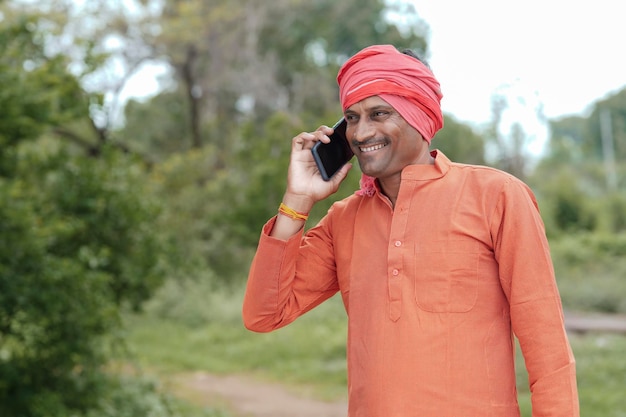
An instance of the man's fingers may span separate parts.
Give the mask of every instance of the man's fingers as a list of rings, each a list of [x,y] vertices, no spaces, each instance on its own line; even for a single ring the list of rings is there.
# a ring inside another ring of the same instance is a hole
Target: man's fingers
[[[312,132],[303,132],[298,135],[292,139],[292,145],[295,150],[299,150],[308,149],[312,148],[316,141],[320,141],[326,143],[330,142],[328,135],[332,133],[332,128],[323,125],[319,127],[316,131]]]

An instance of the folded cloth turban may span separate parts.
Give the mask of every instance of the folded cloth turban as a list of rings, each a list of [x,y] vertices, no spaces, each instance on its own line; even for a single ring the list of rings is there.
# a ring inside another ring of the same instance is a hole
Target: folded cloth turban
[[[391,45],[373,45],[362,50],[350,58],[341,68],[337,76],[340,92],[340,99],[344,111],[354,104],[368,97],[378,96],[388,103],[413,127],[430,143],[436,132],[443,127],[443,117],[440,105],[442,96],[439,83],[429,68],[419,60],[400,52]]]

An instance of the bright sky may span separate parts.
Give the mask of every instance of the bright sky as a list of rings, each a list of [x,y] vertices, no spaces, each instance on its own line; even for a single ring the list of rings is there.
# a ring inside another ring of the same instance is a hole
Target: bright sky
[[[503,85],[512,84],[525,95],[531,96],[543,103],[545,115],[550,119],[564,115],[586,115],[585,111],[592,103],[626,87],[626,45],[625,4],[619,0],[527,0],[523,1],[497,0],[412,0],[420,17],[430,25],[430,65],[441,84],[444,96],[442,106],[445,112],[455,115],[459,120],[472,123],[483,123],[490,119],[490,97],[495,90]]]

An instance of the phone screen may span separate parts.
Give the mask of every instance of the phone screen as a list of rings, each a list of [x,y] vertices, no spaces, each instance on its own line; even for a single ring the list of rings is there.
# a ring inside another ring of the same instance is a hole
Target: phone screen
[[[348,143],[346,136],[346,122],[343,117],[333,126],[334,132],[329,137],[331,142],[327,144],[321,142],[317,142],[312,149],[313,156],[323,179],[327,181],[346,163],[353,157],[353,153]]]

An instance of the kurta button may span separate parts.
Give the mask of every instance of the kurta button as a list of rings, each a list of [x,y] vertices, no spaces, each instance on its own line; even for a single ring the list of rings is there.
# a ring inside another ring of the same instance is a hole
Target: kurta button
[[[395,245],[396,247],[400,247],[402,244],[402,242],[398,240],[399,241],[395,241]]]
[[[392,272],[392,273],[394,276],[398,276],[399,275],[399,271],[398,269],[394,269]]]

